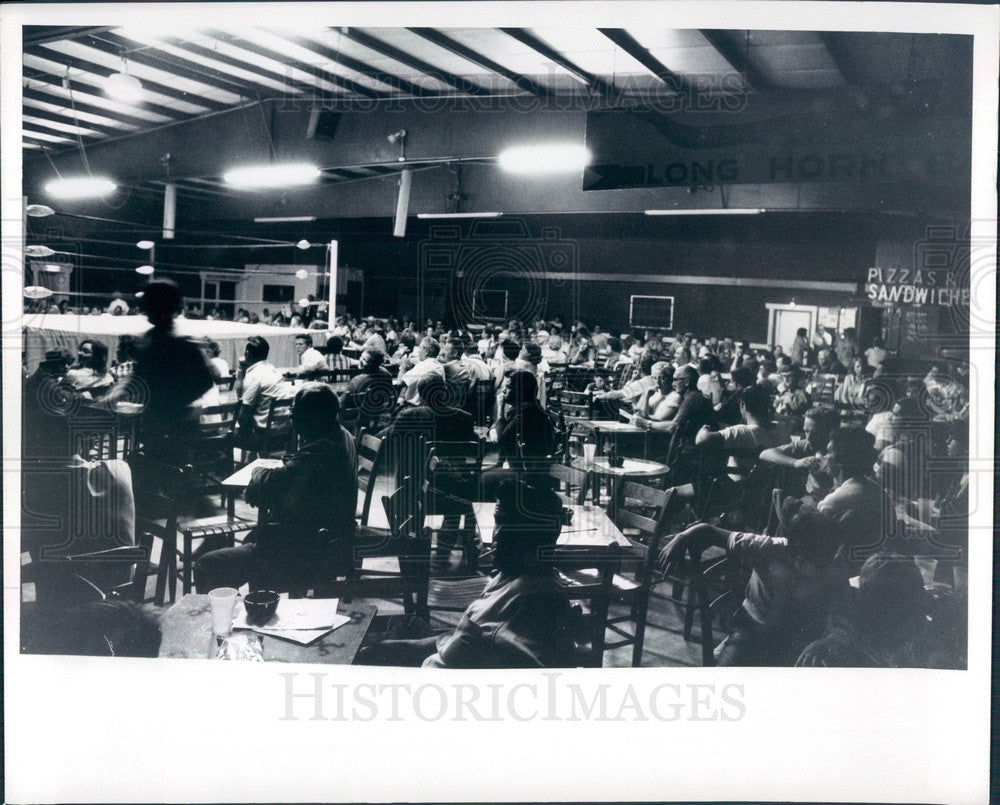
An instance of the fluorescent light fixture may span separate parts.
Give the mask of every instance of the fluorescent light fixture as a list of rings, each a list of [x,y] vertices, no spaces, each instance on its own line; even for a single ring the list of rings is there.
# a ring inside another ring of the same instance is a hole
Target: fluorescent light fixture
[[[47,246],[41,245],[27,245],[24,250],[26,256],[33,257],[48,257],[55,254],[55,250]]]
[[[766,210],[762,208],[728,208],[708,209],[702,208],[700,209],[648,209],[644,211],[644,215],[655,216],[680,216],[703,215],[751,215],[764,213]]]
[[[48,206],[40,204],[29,204],[25,209],[26,214],[30,217],[45,217],[54,215],[54,210]]]
[[[135,271],[139,274],[147,276],[153,274],[155,270],[153,266],[149,265],[144,265],[136,268]]]
[[[62,268],[59,264],[49,263],[43,266],[43,268],[46,272],[55,273],[61,272]]]
[[[84,176],[81,177],[63,178],[51,181],[44,186],[45,192],[55,197],[63,199],[78,199],[107,196],[118,188],[109,178]]]
[[[545,144],[543,145],[517,146],[509,148],[499,154],[498,161],[501,167],[509,172],[540,175],[570,172],[581,170],[589,164],[592,158],[591,154],[585,146],[573,144]]]
[[[312,164],[306,163],[286,163],[235,168],[225,172],[223,178],[226,183],[235,187],[246,188],[278,188],[306,184],[315,181],[320,175],[320,170]]]
[[[466,212],[464,213],[420,213],[415,216],[419,219],[450,219],[473,218],[493,218],[502,216],[503,212]]]
[[[284,217],[260,217],[254,218],[254,223],[282,223],[305,222],[311,222],[316,220],[316,216],[286,216]]]
[[[141,240],[136,243],[136,247],[142,250],[148,250],[152,249],[155,245],[153,241],[149,240]]]
[[[128,72],[127,63],[123,63],[122,71],[110,75],[105,78],[103,84],[104,91],[110,97],[125,104],[136,104],[142,101],[144,94],[141,82]]]

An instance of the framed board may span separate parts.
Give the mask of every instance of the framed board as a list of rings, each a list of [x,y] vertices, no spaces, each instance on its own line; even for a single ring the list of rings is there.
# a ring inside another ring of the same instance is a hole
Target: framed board
[[[473,317],[477,319],[488,319],[501,320],[506,319],[508,308],[508,290],[476,290],[473,299]]]
[[[630,328],[672,330],[674,314],[674,296],[666,296],[630,295]]]

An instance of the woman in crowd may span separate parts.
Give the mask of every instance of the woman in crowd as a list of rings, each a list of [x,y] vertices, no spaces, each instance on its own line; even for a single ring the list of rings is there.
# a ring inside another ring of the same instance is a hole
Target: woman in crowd
[[[85,392],[95,399],[100,397],[112,388],[115,381],[113,376],[109,373],[107,368],[109,352],[107,347],[104,343],[91,339],[86,339],[79,344],[76,364],[68,370],[65,376],[66,381],[78,392]]]
[[[853,361],[849,372],[835,390],[834,399],[838,404],[851,408],[863,408],[865,403],[865,393],[869,375],[869,369],[863,357],[856,357]]]

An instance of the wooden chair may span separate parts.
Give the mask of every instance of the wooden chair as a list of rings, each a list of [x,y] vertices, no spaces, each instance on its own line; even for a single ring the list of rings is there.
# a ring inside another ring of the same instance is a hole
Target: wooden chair
[[[606,645],[607,649],[633,645],[632,665],[637,668],[641,665],[650,594],[656,575],[658,557],[662,538],[671,519],[674,489],[660,490],[627,481],[619,485],[619,500],[614,508],[616,524],[629,543],[630,555],[624,564],[631,566],[631,573],[616,574],[613,581],[615,599],[629,607],[628,613],[608,619],[608,628],[622,639]],[[631,627],[622,626],[631,622]]]
[[[385,440],[368,433],[362,433],[357,443],[358,473],[358,480],[359,490],[362,494],[362,506],[360,516],[360,522],[364,525],[368,524],[375,484],[378,478],[385,471]]]
[[[181,502],[185,498],[187,481],[183,470],[148,458],[140,452],[132,455],[129,462],[132,474],[137,533],[149,533],[161,541],[160,555],[156,563],[150,562],[146,573],[156,576],[154,603],[161,607],[165,602],[168,588],[171,602],[176,600],[177,541]]]
[[[835,393],[840,381],[839,375],[833,374],[818,374],[806,389],[814,405],[835,405]]]
[[[734,616],[741,604],[749,575],[748,569],[740,562],[732,558],[722,548],[712,547],[700,553],[691,547],[681,562],[663,580],[674,584],[673,602],[684,611],[684,639],[690,641],[693,635],[693,626],[696,615],[699,621],[698,641],[701,646],[703,666],[714,666],[715,625],[719,625],[720,631],[728,632]]]
[[[59,600],[38,600],[42,606],[66,607],[99,600],[118,599],[140,603],[144,602],[146,583],[149,572],[150,556],[154,536],[151,532],[141,531],[137,544],[86,553],[48,556],[44,559],[45,567],[46,586],[58,591],[54,597]]]
[[[375,582],[379,580],[387,582],[376,594],[371,584],[356,594],[366,597],[374,595],[401,599],[405,614],[429,619],[428,590],[430,567],[430,536],[423,524],[423,513],[418,490],[408,477],[402,485],[391,494],[382,498],[389,525],[384,541],[355,546],[352,559],[352,567],[345,582]],[[397,566],[391,570],[364,568],[364,559],[391,558],[396,560]],[[325,581],[314,589],[315,596],[336,597],[338,582],[331,580],[329,584]],[[354,591],[344,587],[341,591],[353,596]]]
[[[427,515],[443,515],[445,519],[441,529],[436,533],[439,550],[454,543],[461,543],[464,565],[475,568],[478,558],[478,547],[475,542],[474,520],[472,501],[481,498],[481,477],[485,443],[481,440],[466,442],[435,442],[427,444],[427,456],[424,504]],[[465,517],[465,528],[460,528],[460,520]]]
[[[228,376],[216,378],[215,383],[220,392],[225,391],[233,391],[236,378],[235,373]]]
[[[85,406],[69,419],[70,430],[71,454],[79,455],[86,460],[102,460],[117,459],[119,455],[119,440],[121,435],[118,418],[110,411]]]
[[[559,486],[559,493],[564,499],[577,504],[583,504],[589,491],[593,489],[593,478],[590,472],[568,465],[560,463],[553,463],[546,465],[549,476],[555,480]]]
[[[272,398],[269,405],[268,415],[261,446],[259,452],[260,456],[274,456],[289,452],[294,449],[295,436],[292,426],[291,414],[293,402],[293,398]]]
[[[573,630],[579,664],[585,667],[602,667],[606,636],[608,613],[614,590],[614,577],[620,566],[620,552],[613,546],[609,548],[593,548],[573,546],[554,546],[551,550],[552,563],[560,578],[561,588],[571,602],[581,602],[574,607]]]
[[[492,422],[494,412],[496,405],[496,398],[495,379],[491,377],[486,379],[475,381],[465,399],[464,409],[473,416],[474,425],[480,427],[489,426]]]

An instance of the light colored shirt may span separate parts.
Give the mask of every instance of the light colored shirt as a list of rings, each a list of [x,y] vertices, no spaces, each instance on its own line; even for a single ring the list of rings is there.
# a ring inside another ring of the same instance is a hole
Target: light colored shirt
[[[885,349],[877,347],[872,347],[864,352],[867,363],[873,368],[879,367],[888,355]]]
[[[765,428],[758,424],[739,424],[722,429],[718,432],[723,441],[723,449],[729,454],[728,467],[733,471],[729,476],[735,480],[750,470],[758,453],[764,449],[783,445],[790,441],[790,429],[786,423],[774,423],[772,427]]]
[[[406,402],[413,404],[419,404],[419,394],[417,390],[418,380],[430,374],[436,374],[444,380],[445,376],[443,365],[435,358],[425,358],[416,364],[401,376],[400,380],[406,385],[403,395]]]
[[[643,393],[656,388],[656,380],[651,376],[644,376],[626,383],[621,390],[624,400],[634,403],[641,397]]]
[[[326,360],[323,354],[313,347],[308,347],[300,357],[299,368],[304,371],[311,371],[326,368]]]
[[[849,536],[850,543],[854,545],[872,545],[877,544],[888,535],[889,519],[894,518],[894,509],[886,493],[876,480],[869,477],[847,479],[817,504],[817,511],[836,520],[847,515],[852,519]]]
[[[285,386],[282,376],[272,364],[267,361],[259,361],[248,368],[244,376],[240,400],[242,404],[254,411],[254,417],[256,425],[261,428],[266,428],[271,399],[282,396]]]

